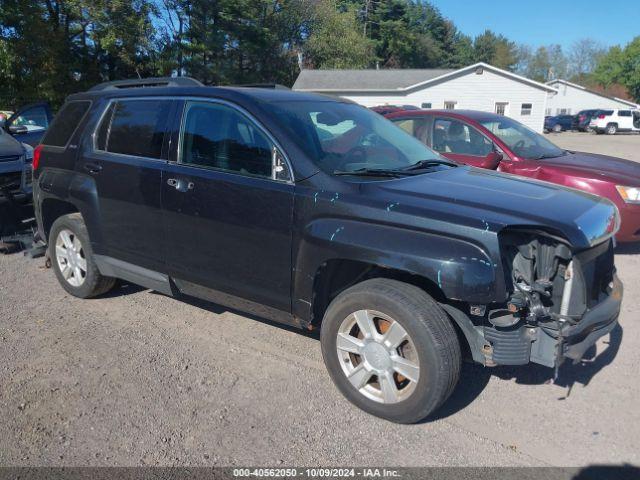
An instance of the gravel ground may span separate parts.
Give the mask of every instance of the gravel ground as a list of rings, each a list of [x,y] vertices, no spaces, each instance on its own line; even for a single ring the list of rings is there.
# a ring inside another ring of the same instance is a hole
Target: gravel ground
[[[464,366],[461,382],[447,405],[431,421],[411,426],[396,425],[365,414],[342,398],[325,372],[317,339],[280,326],[233,313],[218,306],[196,301],[186,303],[134,286],[122,286],[106,297],[83,301],[67,295],[41,260],[30,260],[18,254],[0,256],[0,465],[225,465],[285,465],[432,466],[535,465],[584,466],[592,464],[640,464],[640,414],[635,406],[640,395],[640,329],[633,303],[640,293],[640,248],[628,247],[617,253],[617,264],[626,289],[620,327],[598,345],[598,356],[590,361],[562,369],[558,384],[550,384],[551,370],[536,366],[488,369],[472,365]],[[640,136],[608,137],[565,133],[548,137],[564,147],[588,150],[587,145],[609,142],[619,155],[636,155]]]

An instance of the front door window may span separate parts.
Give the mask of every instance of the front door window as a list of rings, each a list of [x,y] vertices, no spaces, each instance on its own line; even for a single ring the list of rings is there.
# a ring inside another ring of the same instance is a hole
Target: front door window
[[[181,163],[210,168],[245,175],[272,178],[272,145],[267,136],[250,120],[235,109],[222,104],[190,102],[186,109],[181,145]]]
[[[454,119],[437,118],[434,123],[433,140],[433,149],[444,154],[448,153],[481,157],[487,156],[493,150],[493,144],[489,139],[472,127],[461,121]]]

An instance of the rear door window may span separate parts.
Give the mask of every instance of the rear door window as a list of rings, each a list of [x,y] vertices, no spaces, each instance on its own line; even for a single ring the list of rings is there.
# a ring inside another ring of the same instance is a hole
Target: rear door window
[[[144,99],[145,100],[119,100],[114,103],[112,112],[104,115],[102,122],[98,129],[96,147],[111,153],[158,159],[162,159],[162,148],[166,127],[171,105],[171,100]]]
[[[42,141],[44,145],[63,147],[67,145],[76,129],[82,121],[91,104],[91,101],[72,101],[66,103],[58,113]]]
[[[426,145],[430,144],[428,136],[430,123],[428,118],[420,117],[415,118],[405,119],[392,119],[392,122],[399,127],[419,140]]]

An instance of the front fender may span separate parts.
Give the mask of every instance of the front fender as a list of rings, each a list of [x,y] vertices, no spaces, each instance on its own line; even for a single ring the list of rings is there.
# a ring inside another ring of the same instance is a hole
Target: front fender
[[[440,289],[448,299],[483,304],[505,300],[506,292],[499,265],[482,247],[465,240],[444,235],[395,227],[390,225],[366,223],[335,218],[313,220],[304,230],[296,256],[296,268],[294,272],[294,289],[293,306],[294,314],[305,321],[311,319],[311,306],[307,299],[313,298],[314,278],[319,269],[329,260],[342,259],[357,261],[418,275],[429,280]],[[490,234],[497,244],[497,239],[494,234]]]

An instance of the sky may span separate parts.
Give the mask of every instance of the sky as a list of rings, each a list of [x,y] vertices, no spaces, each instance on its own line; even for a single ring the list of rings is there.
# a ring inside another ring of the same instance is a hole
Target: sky
[[[553,44],[560,44],[564,49],[570,47],[576,40],[589,37],[608,47],[617,44],[626,44],[636,36],[640,36],[640,0],[554,0],[428,0],[434,5],[465,34],[475,36],[487,29],[500,33],[513,41],[534,46]]]

